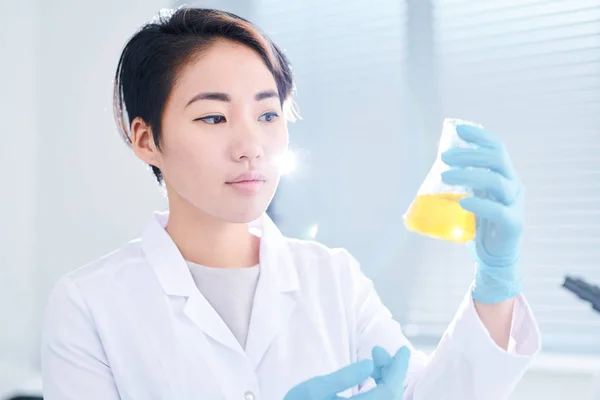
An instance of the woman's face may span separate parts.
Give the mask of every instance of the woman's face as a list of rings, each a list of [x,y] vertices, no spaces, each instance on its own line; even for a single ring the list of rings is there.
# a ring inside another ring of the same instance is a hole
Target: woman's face
[[[191,205],[198,210],[211,216],[228,222],[245,223],[257,218],[265,211],[275,192],[280,176],[280,160],[287,150],[288,142],[287,124],[283,116],[276,81],[257,53],[245,46],[227,41],[218,41],[181,71],[165,107],[162,124],[161,151],[153,162],[162,172],[171,205],[177,202],[187,207]]]

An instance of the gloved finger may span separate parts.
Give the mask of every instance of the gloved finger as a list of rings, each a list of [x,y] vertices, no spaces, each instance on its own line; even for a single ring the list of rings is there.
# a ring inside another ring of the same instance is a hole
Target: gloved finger
[[[393,359],[393,357],[383,348],[379,346],[375,346],[372,351],[373,362],[374,362],[375,367],[382,366],[389,364]]]
[[[479,218],[483,218],[501,226],[513,226],[516,222],[512,212],[511,208],[494,201],[474,196],[465,198],[458,200],[462,208],[473,213]]]
[[[458,136],[466,142],[478,145],[479,146],[493,148],[500,148],[502,144],[501,140],[493,133],[481,128],[474,126],[463,124],[459,124],[456,128]]]
[[[370,376],[375,380],[376,384],[380,382],[384,374],[386,374],[390,364],[393,360],[393,358],[383,347],[377,346],[372,349],[372,354],[374,366],[373,374]]]
[[[374,388],[366,392],[350,397],[354,400],[378,400],[401,399],[404,392],[404,382],[406,378],[410,357],[410,351],[408,347],[404,346],[399,349],[391,361],[390,367],[388,372],[382,381]]]
[[[452,167],[460,167],[464,168],[468,167],[489,169],[498,173],[509,179],[513,178],[515,175],[511,160],[503,149],[477,148],[453,148],[441,154],[442,161],[446,164]]]
[[[519,185],[517,183],[507,179],[501,175],[493,171],[478,169],[473,169],[455,168],[442,173],[442,181],[450,185],[467,187],[472,189],[476,192],[482,192],[482,197],[489,196],[489,199],[498,201],[505,205],[509,205],[513,204],[517,197],[519,189]]]
[[[408,369],[410,357],[410,348],[404,346],[399,349],[395,355],[388,374],[384,378],[385,384],[389,386],[393,389],[396,388],[399,390],[403,390],[404,383]]]
[[[310,381],[311,385],[306,387],[308,392],[306,398],[323,399],[335,398],[336,394],[360,384],[370,377],[374,366],[372,360],[361,360],[361,361],[351,364],[336,371],[330,374],[314,378]]]

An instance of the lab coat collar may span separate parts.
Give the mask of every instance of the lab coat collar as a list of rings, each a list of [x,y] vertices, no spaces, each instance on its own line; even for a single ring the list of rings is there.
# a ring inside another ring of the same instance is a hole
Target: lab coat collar
[[[197,289],[186,262],[179,250],[165,229],[169,216],[169,212],[155,212],[147,226],[142,238],[142,247],[147,259],[152,266],[164,291],[168,295],[190,297]],[[260,251],[260,269],[261,279],[266,278],[282,292],[293,292],[299,289],[298,278],[286,240],[269,216],[265,213],[258,219],[249,223],[249,229],[261,238]]]
[[[142,238],[142,248],[166,295],[171,296],[184,296],[186,301],[184,312],[193,323],[218,342],[234,351],[245,359],[249,359],[253,366],[257,368],[269,347],[288,321],[295,307],[299,290],[299,280],[288,243],[271,219],[265,213],[256,221],[249,224],[249,229],[261,237],[260,248],[260,274],[255,294],[245,350],[239,344],[222,319],[197,288],[185,260],[165,229],[168,219],[168,213],[157,213],[150,222]]]

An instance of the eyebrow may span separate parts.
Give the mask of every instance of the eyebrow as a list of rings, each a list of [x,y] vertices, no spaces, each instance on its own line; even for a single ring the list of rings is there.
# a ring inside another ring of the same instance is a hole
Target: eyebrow
[[[262,91],[258,93],[255,95],[255,99],[256,101],[260,101],[264,99],[271,98],[279,98],[279,97],[278,93],[273,90],[268,90],[266,91]]]
[[[227,93],[219,92],[201,92],[193,97],[189,100],[185,107],[187,107],[191,104],[197,101],[204,100],[212,100],[226,102],[231,102],[231,97]],[[267,90],[259,92],[255,95],[255,101],[259,101],[270,98],[278,98],[279,96],[277,92],[273,90]]]

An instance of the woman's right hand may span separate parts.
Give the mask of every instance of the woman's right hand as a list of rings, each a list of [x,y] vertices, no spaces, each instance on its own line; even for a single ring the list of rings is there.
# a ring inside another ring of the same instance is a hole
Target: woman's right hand
[[[337,394],[362,383],[372,375],[374,368],[373,360],[363,360],[347,366],[327,375],[315,377],[301,383],[291,389],[286,395],[284,400],[325,400],[342,399]]]

